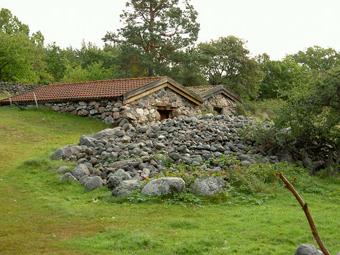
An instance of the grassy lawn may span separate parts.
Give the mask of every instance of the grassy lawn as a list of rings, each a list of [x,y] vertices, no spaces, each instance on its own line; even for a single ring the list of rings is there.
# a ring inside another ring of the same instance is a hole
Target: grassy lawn
[[[282,255],[293,254],[297,246],[302,243],[314,243],[302,211],[289,193],[282,188],[277,190],[271,197],[258,203],[245,197],[233,198],[222,203],[194,205],[167,202],[121,203],[110,200],[110,192],[104,188],[94,192],[85,192],[81,186],[76,184],[61,184],[53,170],[63,162],[50,162],[47,157],[55,149],[64,145],[77,142],[80,135],[95,132],[106,127],[98,121],[42,110],[20,110],[2,107],[0,113],[0,254],[165,254],[269,254]],[[302,193],[311,208],[321,235],[326,245],[334,255],[340,250],[340,179],[312,177],[311,188],[316,192],[306,192]]]

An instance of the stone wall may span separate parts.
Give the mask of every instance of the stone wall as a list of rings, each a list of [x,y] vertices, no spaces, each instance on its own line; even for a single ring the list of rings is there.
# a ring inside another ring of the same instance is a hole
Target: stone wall
[[[15,95],[27,92],[32,90],[35,89],[41,85],[29,85],[17,84],[13,83],[5,82],[0,81],[0,94],[9,95],[7,96]]]
[[[48,103],[44,105],[51,108],[55,111],[62,112],[68,112],[80,116],[97,118],[102,120],[108,124],[119,125],[122,121],[126,122],[126,120],[132,123],[137,123],[141,124],[150,123],[160,120],[160,115],[157,110],[160,107],[165,107],[172,110],[172,117],[176,117],[181,115],[190,116],[194,115],[200,112],[200,108],[192,103],[188,100],[169,89],[161,89],[161,90],[133,102],[129,104],[123,105],[120,99],[112,100],[90,101],[91,102],[81,101],[58,103]]]
[[[108,124],[112,124],[119,121],[122,116],[122,112],[124,111],[124,107],[121,102],[122,101],[118,100],[109,100],[91,101],[85,102],[87,101],[74,101],[59,103],[46,103],[45,106],[49,107],[58,112],[68,112],[79,116],[97,118],[102,120]]]
[[[167,109],[171,110],[171,117],[176,117],[181,115],[190,116],[194,115],[200,112],[200,108],[185,98],[179,95],[168,88],[164,88],[152,94],[142,98],[130,104],[126,105],[126,109],[125,114],[129,117],[133,118],[137,122],[142,124],[147,123],[158,121],[160,120],[160,115],[157,109]]]
[[[213,112],[215,111],[214,108],[221,108],[221,114],[231,114],[234,112],[235,106],[235,102],[222,95],[218,94],[220,95],[216,95],[204,100],[203,109],[203,111]]]

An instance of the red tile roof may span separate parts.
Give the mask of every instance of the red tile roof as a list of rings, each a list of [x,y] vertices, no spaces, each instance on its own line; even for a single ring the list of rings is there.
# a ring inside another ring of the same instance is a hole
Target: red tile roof
[[[30,92],[8,98],[0,101],[0,104],[8,104],[11,100],[13,103],[18,102],[35,102],[34,93],[38,102],[70,101],[71,100],[84,100],[101,99],[118,97],[131,90],[139,88],[151,83],[162,79],[162,77],[144,77],[140,78],[135,78],[121,79],[107,80],[93,81],[74,83],[54,84],[40,87],[37,89]]]

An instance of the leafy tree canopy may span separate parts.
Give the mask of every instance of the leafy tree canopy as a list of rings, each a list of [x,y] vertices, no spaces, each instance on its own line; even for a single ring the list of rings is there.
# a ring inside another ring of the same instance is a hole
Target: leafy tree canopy
[[[316,71],[326,71],[331,69],[337,66],[340,66],[340,53],[335,50],[336,49],[328,48],[324,48],[317,46],[313,46],[315,47],[310,47],[305,51],[300,51],[292,56],[292,58],[294,58],[296,62],[301,64],[305,67],[311,70]]]
[[[105,42],[112,42],[119,45],[124,45],[123,50],[124,55],[133,48],[138,53],[137,58],[141,65],[145,67],[149,76],[160,74],[162,68],[168,67],[171,62],[172,54],[177,51],[185,48],[191,45],[197,40],[199,29],[199,25],[197,22],[197,13],[194,9],[189,0],[180,1],[178,0],[130,0],[126,3],[126,7],[121,16],[121,20],[124,26],[113,33],[109,31],[103,38]]]
[[[258,62],[260,63],[264,76],[260,86],[259,93],[259,97],[262,99],[277,98],[281,98],[286,99],[292,88],[300,86],[307,82],[310,77],[309,70],[305,67],[296,62],[295,59],[289,56],[281,60],[270,60],[269,55],[264,54],[258,57]]]
[[[13,16],[10,10],[6,9],[0,9],[0,31],[3,33],[11,35],[14,34],[22,33],[28,36],[29,34],[29,29],[28,25],[24,24],[21,22],[19,20],[16,16]]]
[[[213,40],[207,43],[202,43],[198,45],[198,49],[199,61],[202,72],[206,77],[210,84],[224,84],[241,95],[248,98],[256,98],[259,84],[262,78],[262,73],[260,67],[256,61],[249,56],[249,52],[245,47],[245,42],[237,37],[231,36],[219,38],[218,40]]]

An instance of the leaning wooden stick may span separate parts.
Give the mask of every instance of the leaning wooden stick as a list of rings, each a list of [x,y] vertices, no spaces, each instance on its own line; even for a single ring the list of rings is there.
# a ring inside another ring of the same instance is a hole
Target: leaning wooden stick
[[[312,232],[314,239],[315,239],[324,255],[330,255],[330,254],[324,245],[317,231],[314,221],[310,212],[309,211],[308,206],[303,199],[299,194],[294,187],[282,173],[278,173],[279,178],[284,182],[285,186],[294,196],[301,206],[305,214]]]

